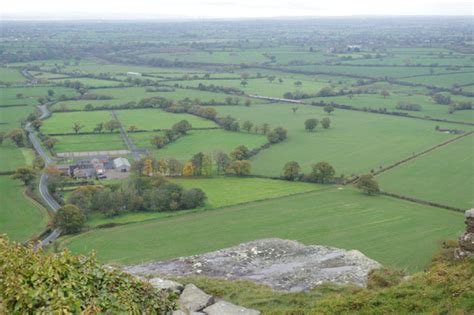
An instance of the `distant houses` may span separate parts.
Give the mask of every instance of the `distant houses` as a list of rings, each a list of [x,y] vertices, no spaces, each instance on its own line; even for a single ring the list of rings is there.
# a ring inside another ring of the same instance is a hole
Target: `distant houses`
[[[127,158],[120,157],[113,160],[109,160],[108,158],[94,158],[90,160],[80,160],[73,164],[69,165],[58,165],[57,167],[59,171],[66,175],[76,178],[86,179],[97,178],[107,178],[106,174],[111,171],[115,170],[121,172],[130,172],[131,168],[131,165]]]

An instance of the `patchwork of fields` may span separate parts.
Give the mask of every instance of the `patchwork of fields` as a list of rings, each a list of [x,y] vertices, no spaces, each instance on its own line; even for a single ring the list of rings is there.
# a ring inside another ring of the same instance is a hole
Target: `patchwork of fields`
[[[61,238],[58,243],[76,253],[86,253],[95,250],[100,260],[109,263],[129,264],[208,252],[259,238],[276,237],[357,250],[385,265],[417,272],[426,267],[441,241],[456,238],[463,229],[463,213],[384,196],[368,196],[347,185],[329,185],[269,179],[282,176],[285,163],[296,160],[301,167],[301,173],[308,173],[315,162],[326,161],[334,167],[337,175],[348,177],[376,171],[458,136],[457,132],[474,131],[474,113],[472,106],[474,87],[473,54],[440,47],[428,47],[345,50],[340,48],[270,43],[256,45],[251,41],[234,46],[231,41],[223,46],[213,47],[223,39],[213,34],[201,42],[161,46],[154,43],[144,50],[112,52],[81,58],[36,60],[25,62],[7,62],[0,70],[0,131],[5,138],[0,145],[0,172],[12,172],[20,166],[32,166],[35,155],[29,143],[17,147],[8,135],[14,128],[22,128],[28,115],[34,121],[37,105],[46,104],[52,113],[35,132],[39,136],[51,137],[57,141],[50,153],[130,149],[118,129],[97,131],[97,126],[113,120],[112,109],[143,158],[176,159],[184,164],[200,152],[215,158],[218,152],[229,153],[242,144],[250,150],[264,146],[269,140],[262,127],[284,127],[288,132],[287,139],[266,147],[250,158],[251,169],[248,177],[224,176],[168,178],[186,189],[201,188],[207,196],[204,205],[190,210],[172,211],[127,211],[115,216],[94,212],[87,214],[87,225],[91,230],[77,235]],[[471,134],[375,176],[382,190],[463,209],[474,208],[474,138]],[[42,232],[50,220],[45,211],[26,197],[19,181],[1,175],[0,233],[7,233],[12,240],[25,241]],[[192,125],[192,129],[158,149],[151,140],[184,119]],[[207,119],[192,114],[204,109],[215,109],[218,118],[230,116],[239,123],[240,129],[225,130],[221,119]],[[122,179],[103,179],[95,182],[116,191],[129,188]],[[304,128],[308,118],[330,119],[330,127],[325,130],[320,122],[312,133]],[[306,104],[274,102],[250,96],[293,97]],[[355,110],[335,108],[331,113],[310,103],[321,102],[352,106]],[[150,108],[152,96],[168,99],[171,107]],[[402,104],[420,105],[417,111],[399,109]],[[252,122],[252,128],[243,129],[245,121]],[[404,112],[422,119],[403,117]],[[117,224],[114,228],[98,228],[104,225]],[[386,112],[402,112],[397,116]],[[71,195],[71,187],[63,195]],[[162,33],[171,42],[176,40]]]

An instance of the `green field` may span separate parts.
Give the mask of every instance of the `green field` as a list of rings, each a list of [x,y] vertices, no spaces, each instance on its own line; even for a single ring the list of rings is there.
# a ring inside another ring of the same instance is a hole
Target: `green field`
[[[85,85],[83,86],[95,88],[108,87],[114,87],[119,85],[123,83],[121,82],[109,80],[105,80],[90,78],[61,78],[59,79],[49,79],[49,82],[62,84],[65,80],[82,82],[81,83]]]
[[[356,249],[386,265],[407,268],[412,271],[422,269],[429,261],[437,246],[438,241],[449,238],[455,238],[463,228],[463,214],[384,197],[369,197],[347,188],[341,190],[319,191],[288,197],[234,206],[222,209],[134,224],[103,230],[92,231],[66,240],[63,244],[76,253],[84,253],[96,250],[99,259],[104,262],[126,264],[138,263],[153,260],[159,260],[216,250],[243,242],[261,238],[274,237],[297,240],[307,244],[324,244],[349,249]]]
[[[217,130],[200,130],[189,132],[189,134],[180,138],[176,141],[167,145],[161,149],[152,151],[153,155],[158,159],[165,158],[175,158],[182,161],[189,159],[195,154],[199,152],[210,154],[221,151],[229,153],[236,147],[243,144],[244,145],[251,149],[258,147],[266,143],[267,139],[260,135],[250,134],[239,132],[230,132],[219,129]]]
[[[400,93],[398,94],[394,93],[385,98],[379,94],[363,94],[355,95],[350,98],[346,96],[326,97],[322,97],[312,98],[304,101],[307,103],[323,101],[327,103],[333,102],[344,105],[350,105],[356,108],[365,109],[376,109],[385,108],[389,111],[400,112],[404,112],[413,116],[424,117],[428,117],[453,121],[459,121],[474,122],[474,110],[468,110],[456,111],[450,114],[449,111],[449,106],[437,104],[433,101],[431,97],[424,95],[405,95]],[[396,108],[399,102],[402,102],[420,105],[422,107],[421,111],[409,111],[401,110]],[[451,98],[455,101],[460,98],[458,96],[454,96]]]
[[[261,152],[251,159],[254,173],[264,175],[279,176],[286,162],[294,160],[300,163],[304,171],[309,171],[310,165],[322,161],[327,161],[335,167],[337,173],[348,176],[355,173],[364,173],[377,168],[388,165],[446,140],[453,136],[434,131],[437,123],[385,115],[372,114],[343,110],[337,110],[329,115],[325,114],[322,109],[318,107],[301,105],[295,115],[291,109],[294,105],[286,104],[272,104],[247,107],[215,107],[219,114],[224,115],[230,114],[241,121],[248,120],[258,124],[269,123],[272,127],[283,126],[288,129],[288,139]],[[314,117],[320,119],[327,116],[332,120],[331,128],[325,130],[318,126],[316,132],[307,132],[304,128],[304,120]],[[440,126],[450,126],[444,124]]]
[[[306,183],[288,182],[276,180],[253,178],[221,177],[215,178],[169,178],[170,181],[180,184],[187,189],[196,188],[200,188],[205,191],[207,198],[205,206],[194,210],[189,210],[170,212],[128,212],[116,217],[106,217],[100,213],[92,213],[88,214],[87,225],[94,226],[112,223],[119,224],[149,220],[154,219],[161,219],[167,217],[183,215],[190,213],[221,207],[278,197],[285,196],[323,189],[324,186]],[[109,184],[110,180],[104,180],[102,184]]]
[[[43,230],[48,222],[49,218],[46,210],[31,200],[24,194],[24,190],[19,181],[12,180],[9,176],[0,176],[0,188],[2,193],[0,195],[0,234],[6,234],[11,240],[20,241],[26,241],[35,236],[38,236]]]
[[[140,130],[148,130],[150,131],[160,129],[169,129],[176,123],[182,120],[186,120],[191,124],[193,128],[208,128],[217,127],[217,125],[212,121],[188,114],[179,114],[171,113],[158,109],[136,109],[132,110],[124,110],[116,111],[117,115],[124,126],[125,129],[132,125],[136,126]]]
[[[92,132],[98,123],[104,123],[112,119],[110,111],[92,111],[90,112],[76,112],[54,113],[51,117],[46,120],[41,128],[42,132],[46,134],[63,133],[74,133],[72,127],[75,123],[79,123],[80,125],[84,126],[79,132]]]
[[[469,209],[474,207],[474,136],[471,135],[413,160],[405,164],[383,173],[377,177],[383,190],[399,193],[405,195],[465,209]]]
[[[13,83],[14,82],[19,82],[26,81],[26,79],[21,73],[18,69],[0,67],[0,81]]]
[[[172,182],[177,183],[188,189],[193,188],[199,188],[206,192],[207,198],[205,208],[216,208],[221,207],[258,200],[262,200],[321,189],[325,187],[323,186],[308,183],[296,182],[291,182],[258,178],[219,177],[215,178],[206,178],[200,179],[190,178],[172,179]]]
[[[118,150],[127,149],[127,148],[119,133],[102,133],[104,134],[81,135],[77,135],[57,136],[53,137],[58,140],[53,150],[58,153],[61,152],[69,152],[92,151],[114,150]]]
[[[34,154],[32,150],[25,147],[19,148],[9,141],[5,140],[0,147],[0,172],[13,171],[17,168],[21,166],[27,165],[31,165],[34,158]]]

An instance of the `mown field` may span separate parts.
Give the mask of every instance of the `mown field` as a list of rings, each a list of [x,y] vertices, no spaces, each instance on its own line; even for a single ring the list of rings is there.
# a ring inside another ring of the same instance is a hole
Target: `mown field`
[[[180,138],[176,141],[165,146],[164,148],[152,151],[152,153],[157,159],[166,158],[174,158],[183,161],[189,159],[195,154],[201,152],[208,154],[216,153],[220,151],[229,153],[236,147],[240,145],[244,145],[251,149],[258,147],[266,143],[267,141],[266,137],[259,135],[243,133],[232,132],[221,130],[197,130],[189,132],[189,134]]]
[[[0,67],[0,81],[13,83],[14,82],[19,82],[26,81],[26,79],[21,73],[18,69]]]
[[[4,140],[4,142],[0,146],[0,172],[7,172],[14,171],[18,167],[25,165],[31,165],[34,158],[34,153],[31,149],[23,147],[19,148],[12,143],[8,140]]]
[[[43,125],[41,128],[42,132],[46,134],[65,133],[74,133],[74,130],[72,128],[75,123],[79,123],[83,127],[79,132],[92,132],[96,125],[100,123],[105,123],[113,118],[112,117],[110,111],[93,111],[89,112],[76,112],[54,113],[51,117],[44,121]]]
[[[186,120],[191,124],[193,128],[215,128],[218,126],[212,121],[188,114],[179,114],[171,113],[158,109],[136,109],[132,110],[124,110],[116,111],[118,117],[126,129],[131,126],[135,126],[140,130],[146,130],[150,131],[160,129],[169,129],[176,123],[182,120]]]
[[[343,174],[347,176],[357,173],[365,173],[377,168],[388,165],[446,140],[453,136],[435,131],[436,122],[417,120],[385,115],[371,114],[337,109],[328,116],[320,107],[300,105],[295,115],[291,109],[293,104],[275,104],[246,107],[215,107],[219,114],[224,115],[228,114],[242,121],[249,120],[256,124],[268,123],[273,127],[282,126],[288,129],[288,139],[261,152],[251,159],[254,174],[277,176],[281,174],[283,166],[286,162],[294,160],[301,164],[303,171],[307,172],[312,164],[322,161],[327,161],[335,167],[337,174]],[[315,132],[309,132],[304,129],[304,120],[315,117],[320,120],[325,117],[329,117],[332,123],[330,129],[324,129],[319,125]],[[438,124],[445,128],[449,124]]]
[[[347,249],[356,249],[386,265],[411,270],[421,270],[429,261],[437,246],[437,241],[449,238],[455,238],[463,228],[463,214],[384,197],[369,197],[349,188],[312,192],[304,194],[235,206],[119,227],[88,232],[65,240],[62,244],[77,253],[84,253],[96,250],[99,259],[104,262],[126,264],[165,259],[211,251],[259,238],[274,237],[297,240],[307,244],[324,244]]]
[[[384,173],[377,177],[383,190],[394,192],[405,195],[465,209],[469,209],[474,207],[474,135],[470,135],[448,145],[413,160],[405,164]]]
[[[188,189],[195,188],[202,188],[206,193],[207,198],[204,206],[194,210],[188,210],[172,212],[127,212],[122,215],[115,217],[105,217],[99,213],[92,213],[88,215],[87,225],[94,226],[103,224],[114,223],[119,224],[165,218],[167,217],[184,215],[205,210],[255,201],[303,193],[323,189],[326,187],[320,185],[304,183],[294,183],[267,179],[255,178],[221,177],[215,178],[174,178],[169,181],[177,183]],[[100,182],[105,185],[118,182],[114,180],[104,180]]]
[[[27,197],[24,193],[24,187],[22,187],[19,181],[12,180],[9,176],[0,176],[0,187],[1,191],[0,198],[0,234],[7,234],[10,240],[12,240],[24,242],[35,236],[39,235],[46,226],[49,219],[45,209],[38,205]]]
[[[54,149],[55,152],[69,152],[92,151],[115,150],[127,149],[127,148],[119,133],[116,132],[111,134],[109,133],[86,135],[77,135],[57,136],[53,137],[58,141],[55,146]]]

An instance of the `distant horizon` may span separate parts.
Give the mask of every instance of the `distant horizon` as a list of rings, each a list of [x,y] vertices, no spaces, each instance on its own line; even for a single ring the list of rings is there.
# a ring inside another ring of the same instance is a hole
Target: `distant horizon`
[[[326,16],[309,15],[305,16],[297,16],[247,17],[170,17],[166,16],[160,17],[138,18],[140,17],[120,18],[109,17],[101,18],[97,17],[91,18],[79,17],[75,18],[71,17],[67,18],[59,18],[49,17],[51,18],[31,17],[18,18],[12,17],[1,17],[0,22],[82,22],[176,22],[213,21],[253,21],[264,20],[268,21],[273,20],[301,20],[324,19],[353,19],[357,18],[370,19],[399,18],[472,18],[472,15],[336,15]]]
[[[205,0],[198,2],[191,0],[175,0],[171,2],[162,0],[136,0],[132,3],[123,0],[109,1],[101,1],[83,0],[79,2],[71,3],[58,0],[45,0],[40,2],[32,0],[8,1],[2,5],[0,13],[1,20],[142,20],[206,20],[291,18],[340,17],[383,17],[392,16],[396,17],[431,16],[473,16],[474,7],[471,1],[461,0],[403,0],[382,2],[373,0],[360,0],[356,2],[348,0],[332,0],[331,2],[319,3],[307,0],[294,0],[289,4],[284,0]]]

